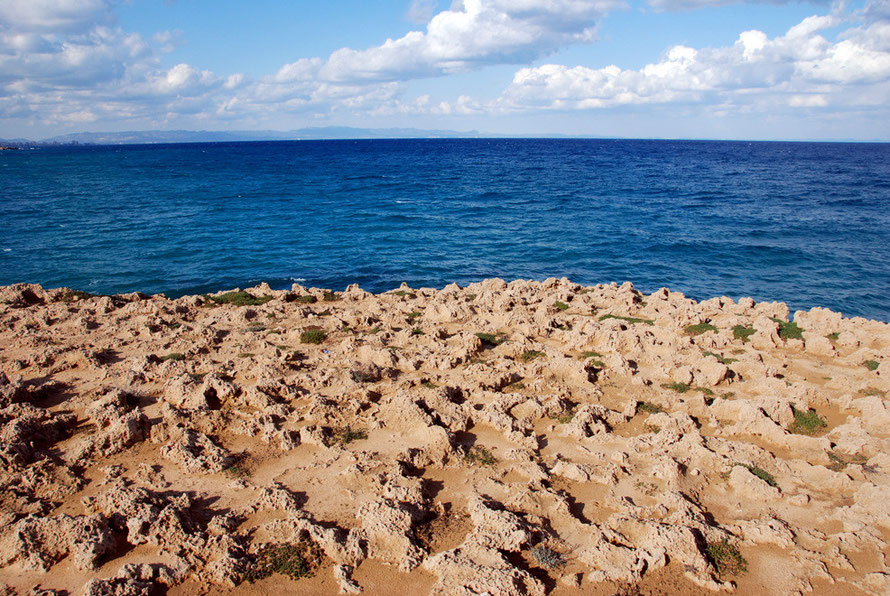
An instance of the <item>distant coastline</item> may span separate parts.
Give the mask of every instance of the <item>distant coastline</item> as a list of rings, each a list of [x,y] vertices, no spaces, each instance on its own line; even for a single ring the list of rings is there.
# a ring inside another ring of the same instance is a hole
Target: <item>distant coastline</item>
[[[887,140],[872,140],[834,139],[817,141],[805,139],[729,139],[707,138],[625,138],[591,135],[542,134],[525,133],[515,134],[501,134],[489,132],[406,128],[365,128],[338,126],[310,127],[285,131],[264,130],[260,131],[198,131],[182,130],[160,131],[153,130],[110,132],[80,132],[54,136],[39,140],[20,138],[0,139],[0,145],[17,148],[64,146],[140,145],[161,144],[259,142],[320,140],[427,139],[568,139],[623,140],[747,142],[769,143],[774,142],[809,143],[827,143],[886,144]]]

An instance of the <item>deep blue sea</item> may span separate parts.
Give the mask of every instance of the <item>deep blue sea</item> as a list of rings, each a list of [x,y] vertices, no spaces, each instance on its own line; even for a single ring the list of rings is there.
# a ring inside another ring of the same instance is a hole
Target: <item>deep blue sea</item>
[[[890,144],[776,143],[618,140],[465,140],[360,140],[51,148],[0,152],[0,284],[32,282],[102,293],[141,291],[174,295],[249,286],[264,281],[282,289],[294,282],[339,290],[354,282],[375,293],[394,288],[404,281],[415,287],[471,282],[489,277],[540,279],[565,276],[584,284],[629,280],[646,293],[665,285],[698,299],[722,295],[786,301],[793,310],[821,305],[850,314],[890,321]]]

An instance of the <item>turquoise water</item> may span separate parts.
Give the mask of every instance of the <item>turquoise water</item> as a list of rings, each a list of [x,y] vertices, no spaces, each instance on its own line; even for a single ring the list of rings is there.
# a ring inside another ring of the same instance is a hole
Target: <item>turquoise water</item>
[[[268,282],[274,287],[287,287],[294,282],[340,290],[353,281],[372,291],[385,291],[405,281],[414,286],[440,286],[492,277],[540,279],[565,276],[584,284],[629,280],[647,293],[664,285],[699,299],[720,295],[787,301],[792,309],[825,306],[848,314],[890,320],[890,145],[602,140],[375,140],[52,148],[0,153],[0,222],[0,283],[31,282],[108,294],[138,290],[178,295]]]

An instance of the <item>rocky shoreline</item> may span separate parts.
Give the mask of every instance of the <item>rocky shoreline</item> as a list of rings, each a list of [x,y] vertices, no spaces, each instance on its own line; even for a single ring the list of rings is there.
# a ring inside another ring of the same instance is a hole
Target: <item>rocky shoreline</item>
[[[697,594],[736,590],[740,593],[886,594],[890,589],[890,411],[887,406],[890,326],[817,308],[789,316],[787,305],[721,298],[696,302],[666,288],[645,296],[628,283],[584,287],[566,280],[504,282],[494,278],[462,288],[400,289],[374,296],[352,285],[343,293],[299,286],[276,292],[266,286],[174,300],[140,294],[101,296],[24,284],[0,287],[0,594],[386,593],[396,584],[407,594]]]

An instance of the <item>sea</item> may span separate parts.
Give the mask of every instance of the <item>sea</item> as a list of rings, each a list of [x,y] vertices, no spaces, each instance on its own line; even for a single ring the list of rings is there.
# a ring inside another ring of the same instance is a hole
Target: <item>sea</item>
[[[562,276],[584,285],[630,281],[644,293],[666,286],[696,299],[724,296],[786,302],[793,310],[822,306],[854,316],[890,321],[890,144],[577,139],[403,139],[52,147],[0,152],[0,284],[28,282],[105,294],[139,291],[177,296],[268,283],[275,289],[297,284],[341,290],[354,282],[372,293],[390,290],[405,282],[415,288],[469,283],[491,277],[540,280]]]

